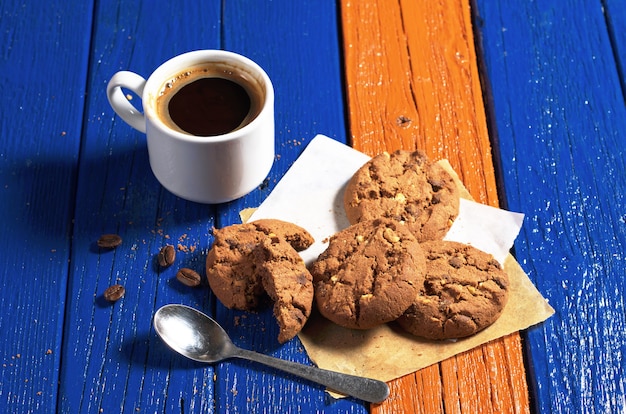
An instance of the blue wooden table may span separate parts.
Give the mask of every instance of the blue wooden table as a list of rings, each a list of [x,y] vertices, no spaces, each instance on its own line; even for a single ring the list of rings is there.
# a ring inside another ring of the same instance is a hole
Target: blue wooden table
[[[173,354],[155,335],[150,322],[156,308],[168,303],[183,303],[213,314],[241,346],[303,363],[311,363],[297,339],[279,347],[270,311],[245,315],[227,309],[212,296],[207,286],[188,288],[175,281],[175,268],[159,269],[154,256],[165,243],[178,247],[177,265],[203,270],[205,257],[212,240],[211,229],[240,221],[239,210],[259,205],[317,132],[346,143],[348,135],[344,94],[339,5],[331,1],[210,1],[184,5],[173,2],[124,2],[112,0],[75,2],[53,1],[3,2],[0,6],[0,70],[3,94],[0,120],[0,412],[162,412],[166,413],[225,412],[367,412],[370,406],[354,399],[331,401],[322,388],[243,361],[204,367]],[[556,311],[555,316],[524,333],[531,398],[539,412],[624,412],[626,408],[624,277],[626,273],[626,111],[624,101],[626,50],[626,5],[618,0],[476,1],[472,7],[496,162],[500,169],[502,204],[528,216],[514,249],[519,262]],[[131,70],[146,76],[167,58],[194,49],[228,49],[251,57],[266,69],[276,88],[276,161],[266,183],[243,199],[221,205],[201,205],[183,201],[162,189],[150,171],[144,136],[129,127],[110,110],[105,93],[106,82],[118,70]],[[124,243],[115,250],[100,250],[95,242],[104,232],[121,234]],[[112,305],[103,299],[104,289],[118,282],[127,287],[124,299]]]
[[[626,120],[624,71],[626,60],[626,4],[622,1],[518,1],[510,8],[509,3],[480,0],[476,25],[482,37],[483,56],[493,98],[492,112],[503,179],[502,189],[510,209],[527,213],[525,228],[515,246],[517,258],[541,292],[556,310],[555,316],[527,333],[530,380],[539,412],[624,412],[626,408],[626,197]]]

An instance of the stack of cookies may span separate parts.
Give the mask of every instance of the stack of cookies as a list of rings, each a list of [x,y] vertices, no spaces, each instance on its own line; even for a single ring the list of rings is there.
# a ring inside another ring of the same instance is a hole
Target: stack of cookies
[[[331,237],[327,248],[307,270],[297,251],[308,248],[313,241],[307,231],[295,225],[277,220],[260,220],[215,231],[215,240],[207,260],[207,274],[210,286],[226,307],[248,310],[256,309],[267,298],[274,302],[274,313],[280,326],[279,341],[284,342],[294,337],[305,324],[314,300],[321,315],[344,328],[367,329],[393,321],[411,334],[428,339],[451,339],[469,336],[489,326],[500,316],[508,298],[508,276],[492,256],[469,245],[443,240],[458,213],[460,201],[459,189],[450,174],[438,164],[430,161],[423,153],[399,150],[391,154],[383,153],[371,159],[357,171],[347,185],[344,196],[344,206],[351,225]]]
[[[404,329],[414,335],[430,339],[449,339],[469,336],[492,324],[500,315],[508,299],[508,278],[498,262],[490,255],[468,245],[443,240],[458,213],[461,194],[451,175],[437,163],[431,162],[423,153],[398,150],[392,154],[384,153],[371,159],[356,172],[346,187],[344,204],[351,226],[331,238],[328,248],[312,266],[317,305],[323,316],[344,327],[365,329],[394,320]]]

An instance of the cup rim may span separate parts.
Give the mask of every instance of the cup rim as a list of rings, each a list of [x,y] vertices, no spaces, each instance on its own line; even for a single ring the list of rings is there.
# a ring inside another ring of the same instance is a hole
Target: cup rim
[[[272,82],[263,68],[251,59],[235,52],[218,49],[200,49],[177,55],[162,63],[147,79],[142,96],[143,109],[148,122],[165,133],[180,140],[193,142],[214,143],[233,140],[245,135],[259,123],[263,122],[264,114],[274,103],[274,91]],[[178,131],[165,125],[157,115],[156,108],[156,101],[163,84],[170,78],[174,76],[187,67],[198,65],[206,62],[237,63],[260,79],[265,91],[265,98],[259,112],[254,119],[244,126],[228,133],[214,136],[198,136]]]

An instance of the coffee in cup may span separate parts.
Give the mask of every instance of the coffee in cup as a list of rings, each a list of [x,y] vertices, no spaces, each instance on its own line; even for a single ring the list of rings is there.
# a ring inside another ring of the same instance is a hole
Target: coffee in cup
[[[251,122],[261,111],[263,99],[263,89],[252,79],[239,72],[234,72],[227,66],[214,63],[210,65],[202,65],[190,68],[181,73],[177,74],[165,83],[157,99],[157,115],[165,125],[175,130],[197,136],[209,137],[226,134],[241,128]]]
[[[245,195],[261,184],[271,169],[274,159],[274,90],[269,77],[261,67],[249,59],[235,53],[219,50],[199,50],[177,56],[160,65],[147,79],[128,71],[117,72],[107,84],[107,96],[112,107],[123,120],[138,131],[146,133],[148,153],[152,171],[160,183],[171,192],[187,200],[210,204],[230,201]],[[122,90],[126,88],[141,97],[144,113],[135,108]]]

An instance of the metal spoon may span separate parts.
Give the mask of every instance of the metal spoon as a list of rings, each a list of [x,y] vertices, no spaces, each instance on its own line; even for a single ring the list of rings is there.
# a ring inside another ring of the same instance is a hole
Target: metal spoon
[[[255,352],[239,348],[233,344],[228,335],[219,324],[205,314],[188,306],[172,304],[164,306],[157,310],[154,317],[154,326],[157,333],[167,345],[177,352],[193,360],[208,363],[214,363],[230,358],[239,358],[254,361],[292,374],[326,386],[334,391],[361,399],[368,402],[381,402],[389,396],[389,389],[386,383],[377,380],[330,371],[275,358]]]

